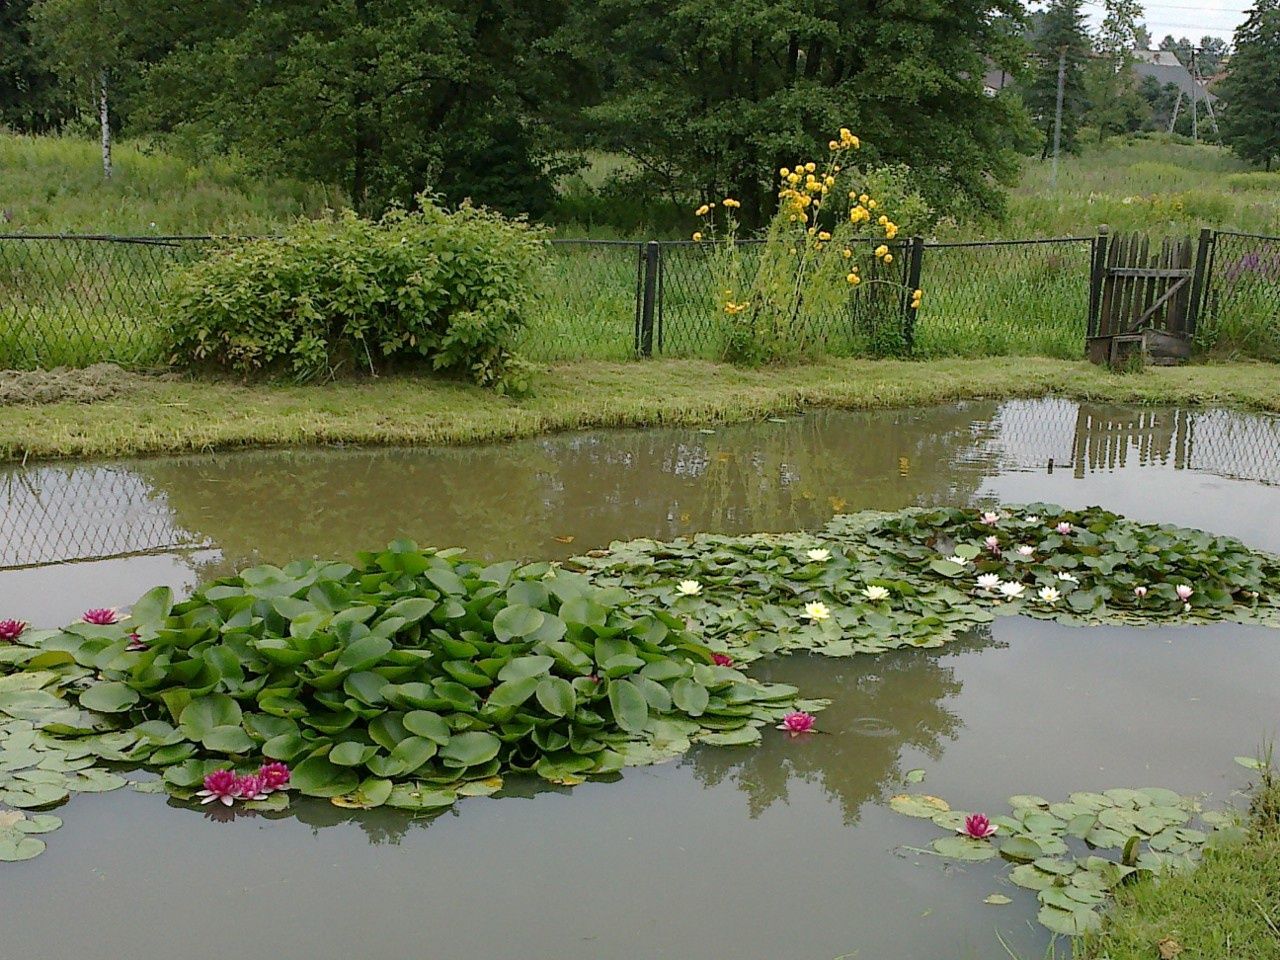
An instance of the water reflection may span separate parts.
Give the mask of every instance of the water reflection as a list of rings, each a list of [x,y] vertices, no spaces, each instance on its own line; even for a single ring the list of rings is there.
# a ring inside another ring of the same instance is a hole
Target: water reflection
[[[990,646],[989,631],[950,644],[943,650],[906,650],[891,656],[832,660],[820,657],[798,657],[757,665],[753,672],[765,680],[784,680],[799,686],[806,696],[829,698],[833,702],[820,714],[820,734],[795,739],[770,737],[758,748],[699,750],[687,759],[699,781],[711,787],[730,782],[746,796],[750,818],[755,819],[776,803],[786,803],[796,784],[817,785],[842,812],[845,825],[857,824],[863,805],[880,800],[903,784],[902,755],[908,750],[935,760],[942,755],[943,744],[956,736],[963,724],[947,702],[960,695],[961,684],[952,667],[952,658]]]
[[[438,545],[463,545],[484,556],[560,557],[622,537],[671,537],[698,530],[734,531],[813,527],[837,511],[972,501],[994,475],[1023,472],[1054,473],[1080,479],[1137,468],[1163,468],[1280,485],[1280,418],[1216,410],[1138,409],[1049,400],[951,405],[914,411],[817,412],[788,421],[723,426],[712,432],[678,428],[574,434],[479,448],[261,451],[95,465],[11,467],[0,471],[0,569],[152,553],[183,556],[200,547],[218,549],[193,561],[202,575],[257,561],[281,561],[293,556],[340,555],[402,535]]]

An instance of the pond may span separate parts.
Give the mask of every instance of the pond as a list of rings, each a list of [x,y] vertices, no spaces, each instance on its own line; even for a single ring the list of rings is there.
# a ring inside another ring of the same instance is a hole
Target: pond
[[[1008,795],[1158,785],[1228,803],[1249,776],[1231,761],[1277,731],[1274,694],[1280,663],[1274,632],[1258,627],[1075,628],[1016,616],[939,651],[907,650],[845,660],[799,657],[757,665],[752,672],[834,701],[820,716],[821,735],[795,741],[769,730],[761,747],[700,747],[670,764],[625,770],[619,781],[564,788],[515,781],[498,797],[469,800],[434,820],[299,800],[285,818],[191,810],[162,796],[123,791],[71,799],[55,843],[34,862],[0,866],[7,956],[99,956],[104,944],[127,944],[131,957],[215,958],[245,946],[283,958],[344,955],[515,958],[987,958],[1043,955],[1049,936],[995,861],[961,866],[918,854],[938,829],[887,809],[909,769],[926,770],[925,788],[967,809],[1003,810]],[[340,556],[402,536],[441,546],[460,545],[485,557],[563,558],[619,538],[814,528],[838,511],[994,500],[1098,504],[1138,519],[1198,526],[1280,552],[1280,419],[1228,412],[1099,407],[1046,399],[869,413],[823,412],[750,425],[581,433],[475,449],[270,451],[0,471],[0,613],[47,625],[69,621],[87,607],[124,605],[158,582],[180,590],[248,563],[311,555]],[[1015,900],[1009,906],[984,906],[983,897],[1003,891]]]

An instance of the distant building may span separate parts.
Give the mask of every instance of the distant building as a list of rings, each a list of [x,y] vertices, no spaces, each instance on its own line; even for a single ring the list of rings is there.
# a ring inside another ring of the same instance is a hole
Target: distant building
[[[1132,52],[1133,62],[1132,69],[1139,78],[1152,77],[1160,86],[1173,85],[1185,96],[1198,102],[1208,101],[1216,104],[1218,98],[1208,90],[1203,81],[1198,82],[1187,68],[1181,63],[1173,52],[1165,50],[1136,50]]]

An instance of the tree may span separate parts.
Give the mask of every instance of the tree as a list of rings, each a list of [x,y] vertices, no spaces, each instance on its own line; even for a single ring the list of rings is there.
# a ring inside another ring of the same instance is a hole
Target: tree
[[[29,17],[32,0],[4,0],[0,5],[0,124],[20,131],[39,133],[57,129],[74,110],[65,90],[60,88],[56,76],[41,59],[31,36]]]
[[[1112,63],[1115,70],[1119,71],[1126,66],[1134,49],[1138,48],[1145,29],[1140,23],[1143,13],[1143,7],[1139,0],[1104,0],[1104,17],[1098,33],[1095,38],[1095,49]]]
[[[165,133],[202,152],[238,151],[252,167],[267,173],[281,172],[341,185],[361,211],[375,214],[391,203],[407,203],[422,189],[439,190],[451,201],[470,196],[507,210],[540,212],[549,199],[550,160],[549,123],[557,98],[570,103],[576,93],[571,60],[545,55],[538,44],[563,18],[563,0],[277,0],[255,4],[191,0],[130,0],[151,52],[138,95],[138,113],[147,115],[146,129]]]
[[[51,68],[83,101],[92,97],[98,115],[104,178],[110,178],[112,173],[112,154],[111,93],[114,74],[121,59],[120,49],[123,43],[123,12],[117,0],[36,0],[31,9],[31,32]]]
[[[1264,165],[1267,170],[1280,155],[1280,0],[1256,0],[1245,21],[1237,28],[1234,38],[1235,51],[1230,61],[1229,71],[1219,87],[1226,107],[1221,122],[1223,139],[1239,157],[1250,162]]]
[[[1027,106],[1044,137],[1042,158],[1047,158],[1052,150],[1053,134],[1058,93],[1058,81],[1060,60],[1064,63],[1061,132],[1061,148],[1069,153],[1076,148],[1077,134],[1087,103],[1084,79],[1084,66],[1090,53],[1090,40],[1085,29],[1085,19],[1080,7],[1081,0],[1052,0],[1035,23],[1031,76],[1022,94]]]
[[[811,0],[801,5],[775,0],[673,0],[657,10],[651,0],[591,0],[574,4],[574,19],[559,36],[558,47],[597,65],[598,100],[584,113],[586,142],[631,156],[653,187],[674,199],[737,197],[746,223],[759,223],[775,205],[774,170],[825,153],[825,144],[843,126],[854,130],[865,144],[860,162],[909,164],[921,189],[936,206],[996,208],[1002,197],[997,184],[1014,176],[1019,136],[1025,140],[1025,118],[1015,97],[985,97],[982,82],[988,58],[1012,68],[1019,60],[1016,24],[1021,12],[1018,2],[957,0]]]

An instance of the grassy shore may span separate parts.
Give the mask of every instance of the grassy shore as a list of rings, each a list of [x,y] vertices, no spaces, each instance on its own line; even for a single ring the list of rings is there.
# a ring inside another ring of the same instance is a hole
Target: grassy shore
[[[532,396],[517,401],[474,387],[422,377],[398,377],[305,386],[179,380],[131,376],[128,391],[99,401],[0,406],[0,460],[125,456],[292,444],[467,444],[578,428],[742,420],[793,412],[809,407],[874,408],[913,406],[965,399],[1031,397],[1052,394],[1087,400],[1151,404],[1219,404],[1280,411],[1280,379],[1274,366],[1262,364],[1199,365],[1118,375],[1083,362],[1024,357],[917,362],[834,359],[803,366],[747,370],[703,361],[587,362],[545,368],[536,378]]]
[[[1152,960],[1156,958],[1191,960],[1273,960],[1280,955],[1280,819],[1280,786],[1272,780],[1260,788],[1253,802],[1249,838],[1240,845],[1208,854],[1193,873],[1119,888],[1116,905],[1108,912],[1101,934],[1086,939],[1077,951],[1078,960]]]

